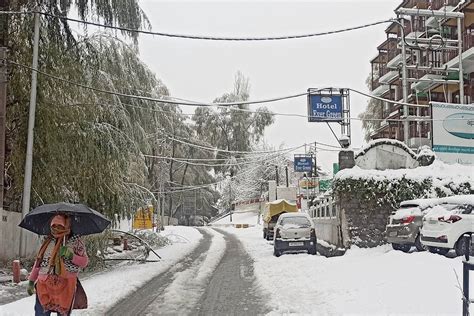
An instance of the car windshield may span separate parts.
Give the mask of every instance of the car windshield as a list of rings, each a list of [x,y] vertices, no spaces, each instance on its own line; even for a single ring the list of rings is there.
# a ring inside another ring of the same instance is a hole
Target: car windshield
[[[281,223],[280,223],[282,226],[293,225],[300,227],[309,227],[312,225],[306,217],[297,216],[299,217],[288,217],[282,218]]]

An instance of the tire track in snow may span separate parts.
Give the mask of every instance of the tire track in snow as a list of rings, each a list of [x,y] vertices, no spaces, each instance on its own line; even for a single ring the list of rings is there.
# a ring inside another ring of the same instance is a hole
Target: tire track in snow
[[[141,315],[146,308],[158,297],[162,295],[167,286],[173,282],[177,274],[188,269],[189,267],[193,266],[198,259],[210,249],[212,235],[206,230],[202,229],[198,229],[203,236],[197,247],[184,259],[179,262],[165,272],[153,278],[132,294],[123,299],[104,314],[109,315]],[[159,309],[154,312],[159,314]],[[128,277],[125,274],[124,278]]]
[[[207,252],[203,252],[188,268],[176,272],[173,281],[163,289],[161,293],[145,310],[144,315],[184,315],[193,314],[198,303],[201,297],[205,292],[210,279],[217,266],[218,266],[226,250],[226,242],[223,235],[212,229],[199,229],[203,232],[212,235],[211,244]]]

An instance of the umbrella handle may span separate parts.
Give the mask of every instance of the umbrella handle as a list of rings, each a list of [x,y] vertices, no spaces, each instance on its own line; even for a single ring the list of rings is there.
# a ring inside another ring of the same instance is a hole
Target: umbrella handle
[[[67,245],[66,244],[66,239],[65,241],[66,236],[63,236],[63,246]]]

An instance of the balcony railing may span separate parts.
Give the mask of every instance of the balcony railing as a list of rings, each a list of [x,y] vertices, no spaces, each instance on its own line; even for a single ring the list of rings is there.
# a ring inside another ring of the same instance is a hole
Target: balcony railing
[[[460,2],[460,0],[431,0],[431,9],[434,10],[438,10],[445,6],[449,6],[456,7]]]
[[[474,26],[470,26],[473,27],[467,30],[467,31],[463,33],[462,38],[462,51],[464,52],[473,47],[474,47]],[[450,50],[446,52],[446,61],[449,61],[459,55],[457,50]]]

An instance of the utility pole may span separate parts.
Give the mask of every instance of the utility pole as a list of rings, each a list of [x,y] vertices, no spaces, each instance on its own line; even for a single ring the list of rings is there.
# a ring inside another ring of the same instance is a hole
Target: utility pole
[[[39,7],[36,7],[34,17],[34,33],[33,54],[31,82],[30,100],[27,143],[25,167],[24,185],[22,211],[22,216],[24,217],[28,214],[30,207],[31,184],[32,176],[32,167],[33,149],[34,131],[36,106],[37,86],[38,53],[39,47],[40,20]],[[26,247],[24,230],[20,230],[20,255],[25,255]]]
[[[229,187],[229,207],[230,221],[232,224],[232,212],[233,214],[232,205],[232,177],[230,178]]]
[[[278,188],[279,184],[279,178],[278,165],[275,165],[276,177],[276,185]]]
[[[289,187],[289,183],[288,172],[288,165],[285,166],[286,183],[286,187]]]
[[[464,104],[464,76],[463,72],[462,55],[462,48],[463,44],[462,33],[462,22],[460,16],[459,18],[458,16],[457,21],[458,50],[459,62],[459,83],[460,97],[459,102],[460,104]]]
[[[6,121],[7,86],[8,78],[6,62],[7,57],[8,27],[8,14],[1,14],[0,17],[0,89],[0,211],[4,210],[3,209],[4,191],[5,157]],[[0,11],[8,11],[9,7],[9,0],[0,0]]]
[[[406,63],[407,61],[406,56],[405,33],[404,23],[404,19],[401,19],[401,25],[402,29],[401,31],[402,41],[401,46],[402,44],[402,85],[403,101],[405,104],[403,107],[403,111],[404,119],[403,123],[404,137],[404,141],[407,146],[409,145],[408,141],[409,135],[409,123],[408,119],[409,113],[409,108],[406,104],[408,101],[408,88],[407,71],[407,67]]]
[[[5,151],[6,129],[6,113],[7,91],[7,87],[8,77],[6,64],[7,54],[7,48],[2,46],[0,49],[0,60],[1,58],[0,67],[0,210],[3,210],[4,191],[5,157]]]

